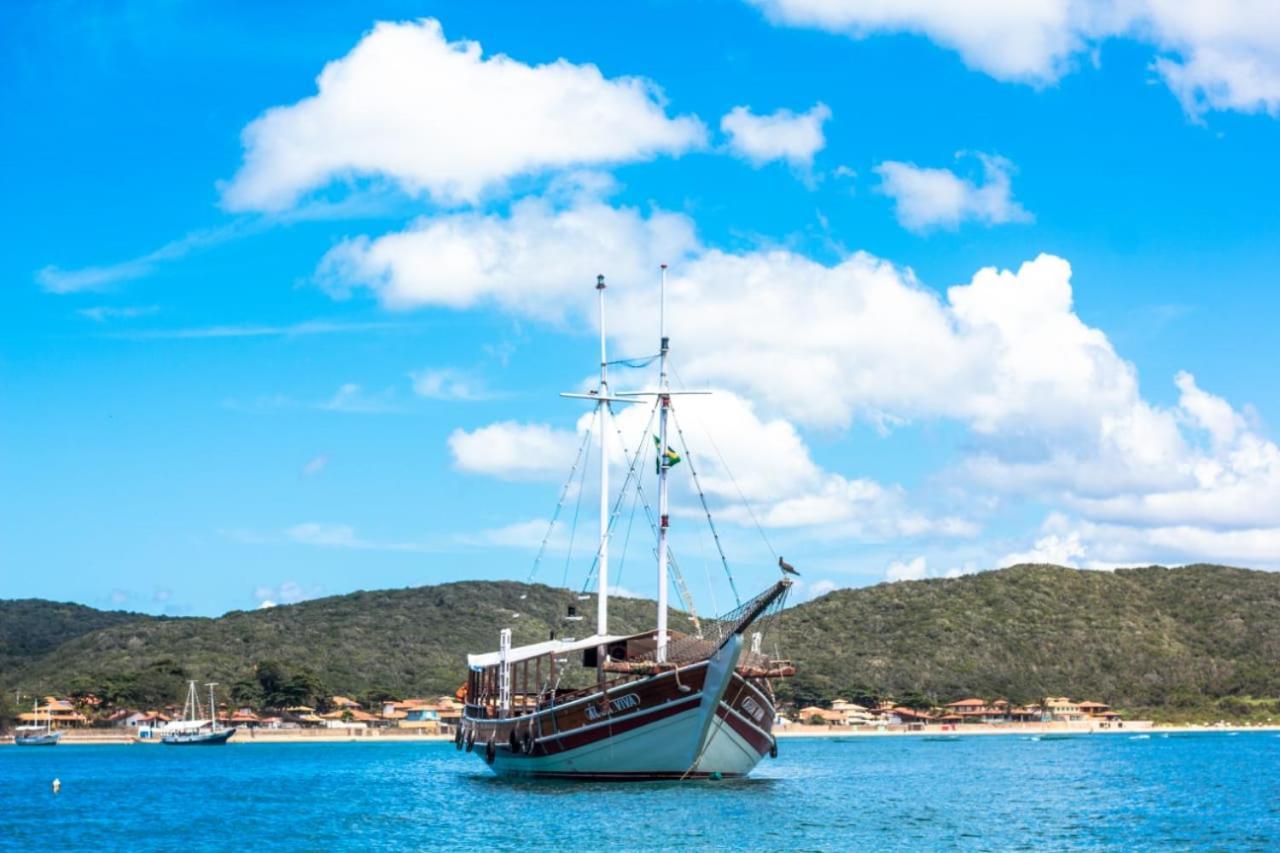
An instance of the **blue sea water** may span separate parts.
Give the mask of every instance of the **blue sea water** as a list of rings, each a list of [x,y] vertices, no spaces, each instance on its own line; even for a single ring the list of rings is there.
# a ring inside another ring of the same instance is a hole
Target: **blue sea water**
[[[171,749],[160,746],[61,746],[43,749],[0,748],[0,848],[7,850],[412,850],[443,846],[471,849],[713,850],[1156,849],[1280,849],[1280,737],[1273,733],[1211,734],[1188,736],[1095,736],[1043,741],[1011,736],[938,741],[901,737],[782,740],[778,760],[766,760],[750,780],[676,783],[615,783],[515,782],[493,779],[477,756],[455,752],[451,743],[353,744],[232,744],[222,748]],[[55,776],[63,782],[61,794],[50,792]]]

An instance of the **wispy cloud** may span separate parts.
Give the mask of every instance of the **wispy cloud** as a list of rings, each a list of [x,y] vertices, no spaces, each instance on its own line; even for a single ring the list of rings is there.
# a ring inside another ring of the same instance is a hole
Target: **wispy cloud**
[[[195,230],[150,252],[135,258],[112,264],[67,270],[55,265],[46,266],[36,273],[36,281],[47,292],[62,294],[101,290],[119,282],[140,278],[150,273],[160,264],[182,258],[193,252],[205,249],[244,235],[262,230],[266,223],[265,219],[242,217],[219,227]]]
[[[164,340],[207,339],[262,337],[294,337],[330,334],[349,334],[413,328],[410,324],[378,321],[362,322],[343,322],[314,320],[285,325],[255,324],[236,324],[174,329],[159,329],[119,332],[111,336],[133,340]]]
[[[303,467],[302,474],[309,477],[317,475],[323,471],[327,466],[329,461],[329,456],[325,454],[321,454],[309,460]]]
[[[488,547],[493,546],[532,550],[538,549],[545,540],[547,548],[554,552],[563,552],[568,547],[563,523],[559,523],[552,527],[546,519],[533,519],[528,521],[516,522],[501,527],[482,530],[474,533],[459,533],[455,540],[464,545],[476,547]]]
[[[365,539],[359,536],[351,525],[313,522],[306,522],[292,527],[284,531],[287,540],[294,543],[316,547],[384,551],[417,552],[434,552],[441,549],[427,542],[396,542]]]
[[[191,254],[278,227],[300,222],[379,218],[402,213],[406,202],[404,195],[384,183],[375,182],[338,200],[312,199],[289,210],[265,215],[242,215],[222,225],[194,230],[147,253],[115,263],[67,269],[49,264],[36,272],[35,280],[47,292],[59,294],[104,290],[115,284],[146,277],[163,264],[183,259]]]
[[[98,306],[82,309],[76,312],[80,315],[96,322],[101,323],[116,319],[130,319],[156,314],[159,310],[159,306]]]
[[[392,393],[390,389],[374,394],[368,393],[357,383],[344,383],[328,401],[320,405],[321,409],[328,411],[358,413],[383,413],[399,410],[392,402]]]
[[[265,609],[277,606],[281,604],[290,604],[319,597],[324,594],[325,590],[323,586],[316,585],[308,588],[296,581],[289,580],[283,582],[276,586],[266,585],[260,585],[255,590],[253,596],[258,603],[258,609]]]
[[[430,399],[456,401],[476,401],[492,399],[495,395],[484,387],[483,380],[464,371],[452,368],[418,370],[410,374],[414,390],[417,395]]]

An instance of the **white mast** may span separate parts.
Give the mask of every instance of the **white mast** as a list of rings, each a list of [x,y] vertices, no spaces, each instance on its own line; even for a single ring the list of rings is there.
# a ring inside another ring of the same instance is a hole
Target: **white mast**
[[[666,662],[668,631],[668,528],[669,524],[667,475],[669,467],[667,423],[670,400],[666,364],[669,342],[665,334],[665,297],[667,265],[661,264],[660,306],[659,404],[658,493],[659,526],[657,596],[657,662]]]
[[[597,634],[605,637],[608,633],[608,539],[609,517],[609,485],[606,440],[609,414],[607,374],[606,335],[604,304],[605,278],[598,274],[596,287],[598,295],[600,338],[600,374],[599,397],[597,403],[600,434],[600,501],[599,514],[600,540],[598,556],[598,591]]]

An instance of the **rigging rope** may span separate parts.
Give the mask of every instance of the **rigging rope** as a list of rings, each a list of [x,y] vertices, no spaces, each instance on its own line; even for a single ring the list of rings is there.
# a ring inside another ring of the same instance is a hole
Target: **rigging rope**
[[[590,428],[585,432],[572,467],[562,489],[556,506],[546,532],[541,543],[526,582],[532,582],[535,575],[545,554],[548,544],[572,483],[590,440],[591,433]]]
[[[748,500],[733,474],[729,466],[709,429],[700,421],[698,421],[721,463],[723,469],[728,476],[753,522],[755,527],[771,553],[776,559],[779,555],[773,547],[757,517],[751,504]],[[673,366],[669,364],[669,368],[675,377],[678,384],[683,388],[684,384]]]
[[[683,574],[672,550],[668,546],[668,558],[669,570],[674,581],[677,595],[689,616],[697,635],[702,636],[701,621],[692,597],[683,581]],[[655,404],[644,430],[641,434],[641,445],[634,463],[634,470],[642,471],[643,467],[640,463],[647,459],[648,445],[644,440],[651,430],[653,419],[660,407],[660,400],[655,400]],[[646,518],[656,543],[659,538],[659,530],[653,516],[652,509],[643,492],[642,480],[638,475],[635,479],[636,494],[645,511]],[[656,560],[659,554],[656,545],[650,550]],[[619,429],[619,439],[623,438]],[[626,451],[624,443],[624,455]]]
[[[575,505],[573,520],[571,527],[561,587],[568,589],[567,579],[573,551],[573,547],[580,511],[586,472],[590,456],[589,441],[583,445],[586,449],[586,458],[581,470]],[[593,412],[592,421],[588,426],[587,435],[589,437],[598,417],[599,407]]]
[[[639,479],[637,475],[637,466],[643,451],[643,445],[638,449],[634,460],[628,452],[627,446],[615,419],[615,430],[618,435],[624,458],[629,464],[628,470],[614,503],[606,533],[611,534],[615,520],[619,517],[621,505],[625,497],[628,486],[634,478],[639,490]],[[582,589],[584,594],[594,578],[599,565],[600,549],[598,544],[593,561],[585,578]],[[657,411],[656,403],[651,412],[642,435],[647,435]]]
[[[674,407],[669,407],[670,415],[685,453],[685,459],[688,463],[691,476],[713,538],[737,605],[742,603],[735,581],[726,556],[704,492],[701,486],[685,436],[676,416]]]
[[[630,368],[638,369],[646,367],[650,365],[660,357],[660,353],[655,355],[633,359],[619,359],[606,362],[606,365],[613,366],[620,366]]]
[[[615,584],[621,586],[626,558],[640,494],[638,488],[632,500],[631,512],[629,514],[625,537],[624,538],[615,581]]]

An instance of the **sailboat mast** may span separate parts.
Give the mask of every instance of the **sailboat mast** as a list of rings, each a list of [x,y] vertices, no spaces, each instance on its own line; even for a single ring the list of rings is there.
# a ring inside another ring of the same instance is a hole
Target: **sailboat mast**
[[[209,704],[211,724],[211,728],[215,730],[217,729],[217,716],[216,707],[214,699],[214,688],[217,683],[208,683],[209,691]]]
[[[609,478],[606,439],[610,409],[607,398],[609,394],[607,379],[606,333],[604,305],[605,278],[598,274],[596,287],[598,295],[600,343],[600,376],[598,410],[600,465],[600,500],[599,515],[600,537],[598,556],[598,589],[597,634],[603,636],[608,635],[608,539],[609,517]]]
[[[659,528],[657,594],[657,642],[656,655],[658,663],[665,662],[667,654],[668,626],[668,533],[669,524],[667,475],[669,470],[667,421],[670,404],[667,373],[667,358],[669,343],[665,333],[665,299],[667,264],[661,264],[660,304],[659,404],[658,495]]]

